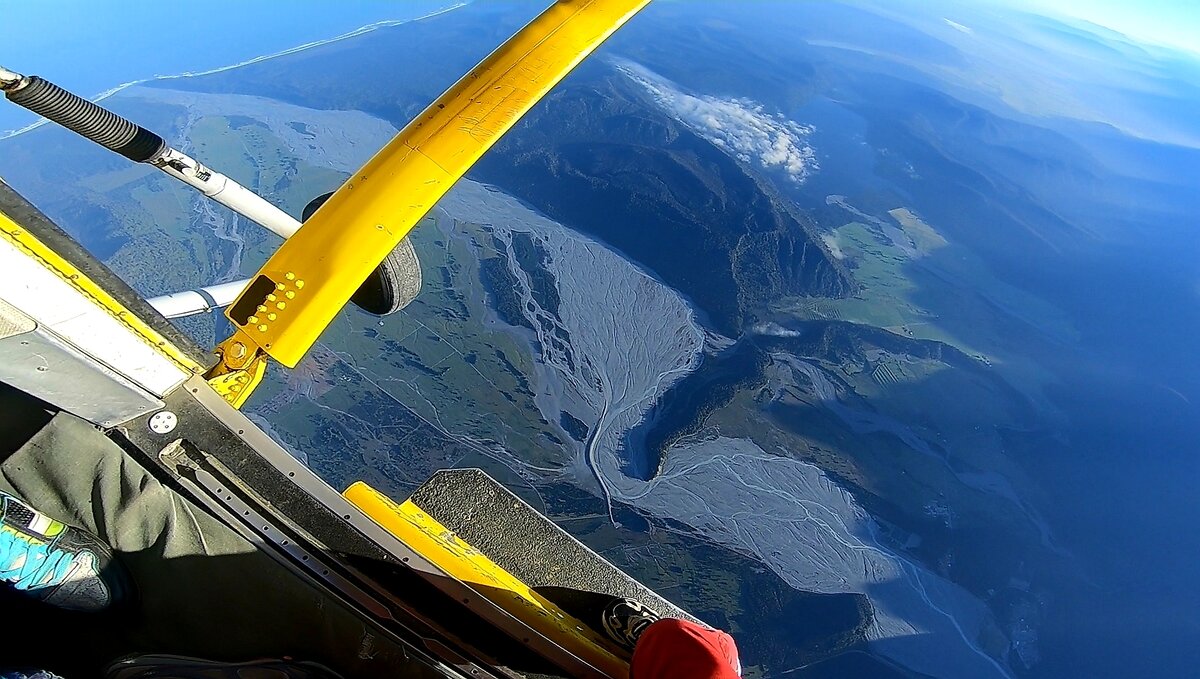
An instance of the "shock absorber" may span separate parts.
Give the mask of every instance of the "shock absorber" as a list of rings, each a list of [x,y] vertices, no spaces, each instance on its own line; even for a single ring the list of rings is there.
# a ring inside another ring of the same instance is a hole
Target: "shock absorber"
[[[0,67],[0,88],[9,100],[133,161],[150,164],[286,239],[299,230],[300,222],[252,191],[167,144],[160,136],[90,101],[72,93],[38,76],[25,76]]]
[[[38,76],[25,76],[0,66],[0,89],[9,100],[133,161],[151,165],[196,189],[207,196],[286,239],[300,230],[301,222],[240,184],[167,144],[160,136],[90,101],[72,93]],[[351,301],[367,312],[378,315],[393,314],[411,302],[419,292],[422,278],[420,264],[411,242],[406,239],[391,252],[360,288]],[[151,299],[150,304],[168,317],[183,316],[229,305],[248,281],[239,281]],[[328,195],[313,200],[305,212],[315,211]]]

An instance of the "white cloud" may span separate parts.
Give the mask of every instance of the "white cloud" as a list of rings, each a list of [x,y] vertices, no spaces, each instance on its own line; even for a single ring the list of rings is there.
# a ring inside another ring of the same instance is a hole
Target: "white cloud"
[[[943,18],[943,21],[949,26],[963,33],[968,34],[973,34],[973,29],[964,25],[951,20],[947,18]]]
[[[759,335],[787,338],[803,337],[804,333],[791,329],[785,328],[774,322],[760,323],[751,327],[750,332]]]
[[[815,129],[789,120],[780,115],[765,112],[762,105],[747,99],[727,99],[706,95],[694,96],[683,91],[673,82],[635,63],[625,60],[616,60],[615,65],[619,70],[644,88],[665,111],[698,134],[743,162],[755,162],[765,167],[782,170],[795,182],[800,183],[819,168],[813,149],[804,141]]]

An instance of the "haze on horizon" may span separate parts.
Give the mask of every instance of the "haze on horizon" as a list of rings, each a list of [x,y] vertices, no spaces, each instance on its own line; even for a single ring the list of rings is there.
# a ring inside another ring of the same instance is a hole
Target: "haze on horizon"
[[[1054,18],[1067,17],[1085,21],[1123,34],[1135,42],[1153,44],[1185,50],[1193,57],[1200,57],[1200,4],[1190,0],[1140,0],[1134,3],[1127,0],[1019,0],[1019,4]]]
[[[17,71],[41,75],[84,96],[94,97],[125,82],[223,67],[315,41],[331,38],[379,21],[407,19],[461,4],[458,0],[411,0],[401,5],[373,0],[354,0],[336,3],[309,2],[293,4],[281,15],[271,3],[235,3],[230,0],[218,0],[202,5],[166,3],[142,6],[143,21],[128,22],[125,13],[111,10],[121,4],[64,0],[26,4],[14,10],[26,24],[39,26],[39,31],[19,31],[9,35],[0,49],[0,64]],[[1135,4],[1122,0],[984,0],[995,6],[1018,8],[1058,19],[1074,18],[1125,34],[1130,40],[1180,48],[1200,58],[1200,5],[1184,0],[1147,0]],[[145,25],[189,26],[188,34],[201,38],[199,50],[191,40],[173,44],[187,45],[187,49],[164,49],[158,32],[146,32]],[[0,134],[29,125],[36,117],[20,108],[0,106]]]

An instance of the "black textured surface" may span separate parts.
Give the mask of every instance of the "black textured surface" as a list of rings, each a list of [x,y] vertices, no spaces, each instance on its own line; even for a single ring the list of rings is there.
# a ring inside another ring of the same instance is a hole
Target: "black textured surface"
[[[407,238],[391,251],[368,277],[351,298],[351,302],[365,311],[380,316],[393,314],[411,303],[420,290],[421,278],[420,266],[411,242]]]
[[[147,424],[149,417],[140,418],[134,426],[110,432],[114,439],[141,452],[143,463],[151,467],[163,464],[154,451],[180,437],[216,459],[235,475],[237,483],[253,489],[273,511],[289,518],[315,538],[320,548],[357,573],[342,573],[368,591],[386,591],[403,603],[403,607],[391,605],[384,597],[378,597],[389,609],[390,620],[374,620],[418,649],[430,642],[486,666],[494,663],[495,676],[559,677],[552,665],[458,603],[358,531],[262,457],[236,433],[206,410],[185,387],[165,397],[167,408],[178,415],[180,425],[168,435],[153,434]],[[247,429],[254,426],[246,420]]]
[[[165,141],[157,134],[139,126],[135,135],[128,142],[113,150],[135,162],[144,162],[156,157],[167,147]]]
[[[119,586],[114,607],[98,612],[69,611],[42,603],[9,587],[0,586],[0,610],[23,624],[6,627],[0,658],[5,667],[37,667],[65,677],[100,677],[112,659],[149,650],[226,661],[260,657],[299,657],[337,668],[345,677],[388,679],[397,676],[434,679],[446,674],[419,662],[408,648],[383,635],[332,596],[298,578],[180,494],[166,486],[128,452],[86,421],[60,412],[0,462],[0,489],[48,516],[75,528],[62,536],[68,545],[85,546],[97,554],[106,580]],[[40,409],[42,403],[30,397],[29,408]],[[21,507],[22,523],[28,523],[29,511]],[[16,505],[8,503],[10,519]]]
[[[97,143],[138,162],[146,160],[161,151],[165,144],[159,136],[116,114],[94,103],[37,76],[31,76],[26,86],[7,95],[10,100]]]
[[[593,594],[627,597],[644,603],[666,617],[694,618],[623,572],[581,543],[479,469],[440,470],[409,497],[411,501],[500,566],[563,608],[590,624],[599,624],[599,614],[588,601],[600,601]]]
[[[267,296],[275,291],[276,283],[265,275],[259,274],[229,309],[229,316],[233,321],[242,326],[246,326],[258,307],[266,303]]]

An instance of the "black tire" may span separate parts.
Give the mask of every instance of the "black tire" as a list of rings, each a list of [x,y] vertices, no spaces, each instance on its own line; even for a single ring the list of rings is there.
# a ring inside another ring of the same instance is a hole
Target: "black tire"
[[[420,263],[411,241],[406,238],[390,252],[353,295],[350,301],[366,312],[380,316],[390,315],[404,308],[414,300],[420,291],[422,280]],[[302,222],[307,221],[332,194],[331,192],[313,199],[302,211]]]

